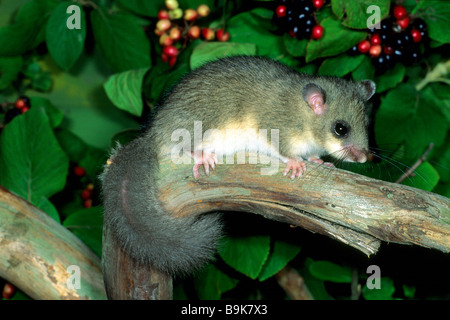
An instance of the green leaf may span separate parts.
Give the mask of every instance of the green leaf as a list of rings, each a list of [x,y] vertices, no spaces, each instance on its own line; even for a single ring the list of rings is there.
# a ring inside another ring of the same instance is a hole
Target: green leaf
[[[344,76],[358,67],[364,59],[364,55],[359,55],[355,57],[351,56],[347,54],[343,54],[336,57],[327,59],[323,62],[318,71],[320,75],[343,77]]]
[[[433,166],[427,161],[423,162],[414,172],[415,175],[404,180],[403,184],[407,185],[424,190],[429,191],[433,190],[438,183],[440,178],[439,174]]]
[[[63,225],[67,228],[79,238],[95,253],[101,258],[102,246],[102,240],[103,218],[103,207],[99,206],[97,207],[93,207],[88,209],[84,209],[73,213],[68,217],[64,220]]]
[[[27,65],[23,71],[24,75],[30,78],[31,82],[31,87],[37,90],[46,92],[51,89],[52,81],[49,72],[43,71],[41,67],[38,62],[33,61]]]
[[[448,130],[448,124],[445,118],[439,110],[439,106],[433,96],[431,90],[424,90],[419,93],[409,84],[403,84],[390,91],[382,101],[376,116],[375,129],[376,140],[379,145],[389,145],[393,148],[403,143],[405,143],[407,154],[418,155],[425,150],[431,142],[438,146],[443,143],[446,134]]]
[[[283,38],[275,35],[268,31],[271,26],[271,20],[262,18],[261,18],[263,10],[267,14],[272,10],[259,8],[248,12],[244,12],[234,16],[228,22],[228,30],[230,34],[231,41],[235,43],[248,43],[250,42],[256,45],[258,55],[263,56],[267,56],[277,60],[285,56],[287,53],[284,47]]]
[[[230,277],[218,269],[212,264],[209,264],[202,273],[198,275],[195,279],[195,284],[196,292],[200,300],[217,300],[221,298],[221,294],[232,289],[238,284],[239,280]]]
[[[55,0],[36,0],[25,3],[20,9],[15,19],[14,23],[6,27],[0,28],[0,56],[16,56],[21,55],[25,52],[32,49],[44,40],[40,35],[42,28],[44,27],[49,14],[59,2]]]
[[[250,236],[248,237],[230,237],[224,238],[223,243],[220,247],[219,254],[225,262],[236,270],[244,274],[253,279],[257,278],[262,268],[268,257],[270,250],[270,236]]]
[[[160,9],[165,9],[163,2],[158,1],[138,0],[117,0],[118,3],[129,10],[135,13],[140,15],[152,17],[156,17]]]
[[[352,277],[352,273],[350,269],[342,267],[338,265],[328,261],[315,261],[309,266],[309,270],[313,276],[324,281],[328,281],[338,283],[351,283]]]
[[[376,5],[380,10],[380,20],[381,20],[388,15],[390,6],[390,0],[332,0],[331,2],[333,13],[341,20],[343,20],[342,24],[350,28],[361,29],[367,28],[368,21],[373,13],[367,13],[367,8],[372,5]],[[370,21],[368,22],[371,24],[374,22]]]
[[[220,58],[241,55],[247,55],[251,56],[256,54],[256,46],[252,43],[244,43],[222,42],[203,42],[194,49],[191,56],[190,61],[190,66],[192,70],[208,62]]]
[[[371,62],[371,58],[367,56],[363,55],[364,58],[357,68],[352,72],[352,77],[355,81],[359,81],[368,79],[372,79],[374,78],[375,70]]]
[[[276,240],[273,245],[273,249],[258,278],[261,282],[269,278],[278,272],[286,266],[288,262],[292,260],[300,251],[302,249],[298,246],[282,241]]]
[[[427,24],[428,32],[431,39],[444,43],[450,43],[450,34],[448,31],[448,27],[450,24],[450,7],[447,1],[436,0],[432,0],[422,1],[424,0],[418,2],[416,9],[414,9],[420,17],[424,19]]]
[[[401,83],[405,75],[405,71],[406,69],[403,64],[399,63],[397,63],[394,67],[394,68],[388,70],[383,74],[375,78],[376,86],[376,92],[379,93],[383,92],[389,89],[394,88],[397,84]]]
[[[125,71],[121,73],[112,75],[104,84],[104,88],[108,97],[113,103],[117,107],[122,110],[126,111],[136,116],[141,116],[143,110],[142,87],[142,82],[145,75],[149,69],[147,67],[142,69]]]
[[[284,34],[283,39],[286,49],[289,53],[291,55],[295,57],[300,57],[305,56],[306,52],[306,47],[308,42],[306,39],[300,40],[297,39],[292,37],[288,34]]]
[[[70,160],[75,163],[79,163],[86,153],[89,147],[77,136],[70,131],[65,129],[62,129],[55,132],[56,137],[60,145],[65,152],[69,157]]]
[[[144,31],[139,25],[133,16],[121,13],[113,14],[108,14],[99,10],[94,10],[91,14],[92,26],[96,42],[99,46],[107,62],[116,72],[120,72],[133,69],[148,68],[151,66],[150,51],[150,43]]]
[[[39,108],[41,107],[45,109],[50,121],[51,126],[54,128],[58,127],[62,122],[64,117],[63,113],[48,100],[49,99],[38,97],[31,97],[30,100],[30,104],[34,109],[35,107]]]
[[[49,52],[56,64],[66,71],[75,63],[83,51],[86,34],[86,24],[84,10],[78,5],[71,2],[62,2],[53,11],[47,23],[46,32],[46,41]],[[71,10],[68,11],[69,5]]]
[[[0,57],[0,90],[6,89],[16,78],[22,67],[23,60],[21,56],[16,57]]]
[[[362,294],[365,300],[392,300],[395,289],[394,284],[392,279],[386,277],[382,277],[380,280],[380,289],[369,289],[365,284],[362,290]]]
[[[44,108],[38,107],[32,107],[29,111],[22,115],[17,117],[5,127],[0,137],[0,184],[15,193],[34,204],[39,205],[45,202],[44,198],[48,198],[57,192],[63,189],[68,171],[69,162],[67,156],[60,147],[54,135],[47,115]]]
[[[356,31],[344,27],[339,20],[330,17],[323,20],[321,24],[324,28],[324,36],[319,40],[313,40],[309,41],[306,51],[306,62],[309,62],[321,57],[331,56],[339,54],[344,52],[351,48],[354,45],[367,37],[367,33],[362,31]]]

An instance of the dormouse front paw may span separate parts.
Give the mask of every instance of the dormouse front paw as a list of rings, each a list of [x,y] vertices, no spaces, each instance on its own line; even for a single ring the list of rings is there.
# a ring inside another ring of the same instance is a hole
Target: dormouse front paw
[[[210,168],[214,170],[215,166],[217,163],[217,156],[213,153],[211,153],[204,151],[201,152],[194,152],[193,151],[192,156],[194,160],[193,174],[195,179],[198,179],[200,176],[199,168],[203,165],[206,175],[209,175],[210,171]]]
[[[304,171],[305,173],[306,169],[306,165],[303,161],[295,159],[289,159],[287,163],[286,167],[283,171],[283,176],[286,176],[291,170],[292,172],[289,178],[293,179],[296,177],[301,177]]]
[[[333,163],[329,162],[325,162],[321,159],[317,157],[310,157],[309,156],[308,161],[313,162],[327,166],[333,168],[335,167]]]

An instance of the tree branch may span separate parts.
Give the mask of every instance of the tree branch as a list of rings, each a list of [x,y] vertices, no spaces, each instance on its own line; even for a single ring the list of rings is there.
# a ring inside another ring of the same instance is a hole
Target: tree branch
[[[46,214],[21,198],[0,186],[0,277],[12,283],[34,299],[106,299],[100,264],[100,259],[73,234]],[[76,282],[69,281],[75,287],[69,288],[67,282],[75,274],[67,268],[73,265],[79,267],[80,288],[76,289]]]

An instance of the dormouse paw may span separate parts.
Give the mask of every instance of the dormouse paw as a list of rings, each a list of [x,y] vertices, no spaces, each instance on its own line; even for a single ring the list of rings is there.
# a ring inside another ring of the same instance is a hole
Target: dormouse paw
[[[331,168],[334,168],[335,167],[333,163],[329,162],[325,162],[321,159],[317,157],[311,157],[307,159],[309,160],[307,161],[313,162],[327,166]]]
[[[302,161],[295,159],[289,159],[287,163],[286,167],[283,171],[283,175],[286,176],[291,170],[292,172],[289,178],[293,179],[296,177],[301,177],[304,171],[305,173],[306,169],[306,164]]]
[[[200,154],[202,155],[197,155],[197,153],[192,153],[192,156],[194,160],[193,174],[195,179],[198,179],[200,176],[199,168],[203,165],[206,175],[209,175],[210,171],[210,167],[213,171],[217,162],[217,156],[213,153],[211,153],[204,151]]]

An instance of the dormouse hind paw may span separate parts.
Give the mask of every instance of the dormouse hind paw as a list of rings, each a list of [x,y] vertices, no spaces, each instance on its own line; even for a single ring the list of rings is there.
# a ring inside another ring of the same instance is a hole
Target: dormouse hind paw
[[[213,171],[217,162],[217,157],[214,153],[210,153],[205,151],[200,152],[196,152],[192,153],[192,156],[194,160],[193,174],[195,179],[198,179],[200,176],[199,168],[203,165],[206,175],[210,175],[210,167]]]

